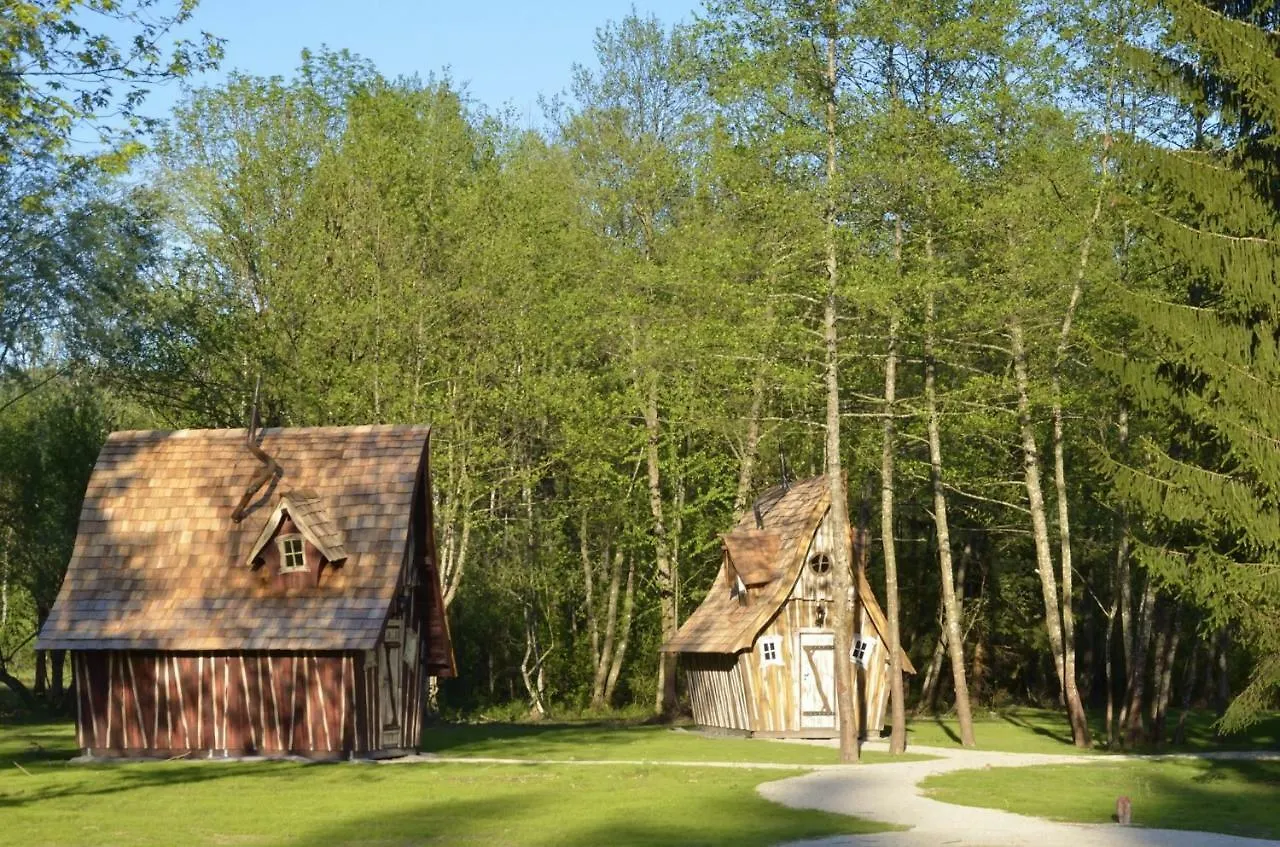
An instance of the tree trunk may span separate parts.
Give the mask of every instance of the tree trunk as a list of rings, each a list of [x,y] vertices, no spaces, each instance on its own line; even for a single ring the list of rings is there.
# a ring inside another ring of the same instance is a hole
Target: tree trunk
[[[663,504],[659,455],[660,431],[657,379],[650,377],[644,408],[646,432],[646,453],[650,508],[653,520],[653,533],[655,549],[655,575],[659,598],[661,636],[664,643],[674,637],[678,628],[676,601],[676,574],[670,549]],[[676,710],[676,653],[660,652],[659,657],[655,711],[662,716],[671,716]]]
[[[1186,724],[1192,705],[1197,677],[1197,658],[1200,652],[1199,645],[1193,640],[1184,671],[1183,687],[1179,719],[1174,733],[1173,742],[1175,746],[1186,744]]]
[[[1165,668],[1165,661],[1167,657],[1167,644],[1169,633],[1170,610],[1165,603],[1159,603],[1155,617],[1155,638],[1152,650],[1153,667],[1151,681],[1151,695],[1146,705],[1148,723],[1147,727],[1147,740],[1153,744],[1156,736],[1156,722],[1159,706],[1159,694]]]
[[[66,650],[54,650],[50,652],[51,666],[51,702],[56,706],[61,707],[65,693],[64,672],[66,654]]]
[[[579,531],[579,550],[584,582],[584,609],[587,620],[588,641],[590,645],[594,676],[599,677],[601,662],[600,637],[598,616],[595,604],[594,564],[591,558],[588,542],[588,517],[585,508],[581,515]],[[593,702],[596,695],[593,686]]]
[[[906,740],[899,621],[900,613],[895,534],[894,460],[895,456],[894,417],[896,410],[896,384],[898,320],[895,313],[890,319],[888,345],[885,369],[884,407],[881,465],[882,489],[881,525],[886,585],[887,636],[890,665],[889,673],[891,721],[890,752],[895,755],[905,752]],[[897,237],[901,238],[900,223]]]
[[[597,658],[593,684],[592,707],[600,708],[608,705],[607,688],[608,676],[615,663],[614,656],[617,629],[618,603],[621,579],[621,569],[623,557],[621,550],[615,550],[611,563],[609,591],[604,626],[604,636],[603,643],[596,654]]]
[[[1076,666],[1076,645],[1073,603],[1073,573],[1072,546],[1070,534],[1069,499],[1065,467],[1063,413],[1057,375],[1054,376],[1053,441],[1054,470],[1060,546],[1061,584],[1061,609],[1064,641],[1063,676],[1069,715],[1072,723],[1073,739],[1077,747],[1089,747],[1091,743],[1090,733],[1084,708],[1072,708],[1071,703],[1081,704]]]
[[[1225,712],[1230,702],[1230,682],[1228,670],[1228,652],[1230,645],[1230,635],[1228,629],[1224,628],[1219,633],[1217,644],[1217,656],[1216,660],[1217,672],[1217,689],[1214,702],[1215,711],[1220,718]]]
[[[531,715],[540,719],[547,714],[543,697],[544,689],[544,678],[541,672],[544,662],[551,650],[541,651],[537,634],[536,617],[532,603],[524,603],[525,648],[520,665],[521,676],[529,702]]]
[[[765,381],[763,362],[757,370],[752,386],[752,400],[740,459],[739,476],[735,496],[733,512],[735,516],[741,514],[745,508],[751,491],[755,465],[757,461],[760,436],[760,419],[763,407]]]
[[[943,661],[946,655],[947,642],[946,627],[944,620],[943,604],[940,600],[938,612],[939,633],[936,639],[933,651],[922,682],[920,696],[915,709],[917,715],[936,711],[936,698]]]
[[[35,650],[35,674],[32,689],[33,694],[39,699],[44,700],[47,698],[48,688],[47,652],[42,650]]]
[[[440,576],[443,587],[443,603],[447,612],[456,596],[467,562],[472,525],[472,481],[468,469],[465,451],[460,457],[452,441],[447,449],[448,469],[447,501],[442,516],[442,530],[440,550]]]
[[[36,706],[36,701],[34,695],[20,680],[13,676],[2,666],[0,666],[0,681],[14,693],[28,709],[34,709]]]
[[[1152,638],[1155,614],[1156,590],[1154,583],[1148,574],[1143,597],[1140,602],[1137,625],[1135,629],[1135,646],[1133,656],[1133,665],[1129,669],[1128,689],[1122,722],[1126,722],[1126,744],[1131,746],[1137,742],[1143,731],[1142,707],[1144,696],[1147,652]]]
[[[935,294],[930,290],[926,303],[925,378],[928,436],[935,529],[937,540],[945,633],[951,664],[956,709],[962,744],[966,747],[976,746],[961,632],[960,607],[954,580],[946,496],[943,481],[943,465],[940,430],[940,418],[936,395],[936,365],[934,350]]]
[[[1161,670],[1158,680],[1153,682],[1155,686],[1155,695],[1151,716],[1152,721],[1150,740],[1155,745],[1164,744],[1168,705],[1171,693],[1173,670],[1181,634],[1181,605],[1175,605],[1171,613],[1165,640],[1166,645],[1165,652],[1161,662]]]
[[[629,641],[629,637],[634,605],[634,589],[635,567],[634,558],[628,557],[627,575],[621,616],[618,626],[619,640],[613,655],[604,693],[604,700],[606,704],[612,703],[615,689],[623,664]]]
[[[857,678],[851,658],[853,628],[856,623],[848,598],[858,597],[852,582],[850,532],[848,522],[847,488],[841,461],[840,401],[838,367],[838,285],[839,277],[837,243],[837,142],[836,119],[838,84],[836,55],[837,25],[837,2],[828,0],[829,14],[824,25],[826,44],[825,104],[826,178],[824,188],[825,260],[827,279],[823,326],[825,361],[825,468],[829,492],[832,535],[835,540],[833,562],[835,603],[833,609],[835,679],[841,762],[857,762],[860,757],[859,739],[861,719],[856,692]]]
[[[1066,678],[1065,646],[1056,575],[1052,558],[1041,479],[1039,452],[1030,416],[1029,381],[1021,323],[1016,318],[1010,321],[1010,335],[1018,400],[1018,411],[1021,434],[1025,481],[1032,526],[1037,565],[1045,610],[1045,624],[1053,661],[1073,731],[1073,742],[1080,747],[1087,747],[1090,743],[1086,718],[1075,682]]]

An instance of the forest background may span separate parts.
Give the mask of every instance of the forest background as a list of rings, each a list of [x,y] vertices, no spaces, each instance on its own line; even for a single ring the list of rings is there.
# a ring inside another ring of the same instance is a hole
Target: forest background
[[[542,126],[474,101],[448,77],[390,78],[349,52],[317,47],[289,78],[242,75],[186,92],[166,120],[141,117],[148,87],[217,65],[218,39],[172,37],[200,15],[193,0],[10,1],[0,43],[0,680],[29,704],[59,705],[68,682],[63,656],[30,649],[68,563],[85,484],[102,441],[115,428],[244,427],[254,404],[268,426],[431,423],[440,570],[461,674],[437,692],[442,711],[678,710],[678,675],[657,649],[713,586],[721,564],[720,536],[763,489],[827,472],[870,556],[865,564],[900,641],[919,669],[895,709],[956,709],[964,725],[973,705],[1061,704],[1081,745],[1090,741],[1085,709],[1105,709],[1108,740],[1164,739],[1170,705],[1217,707],[1230,729],[1275,706],[1280,672],[1280,512],[1277,186],[1272,128],[1280,117],[1275,11],[1260,4],[1088,0],[1050,5],[1012,0],[711,0],[691,23],[668,27],[635,12],[598,30],[595,68],[576,67],[570,92],[546,103]]]

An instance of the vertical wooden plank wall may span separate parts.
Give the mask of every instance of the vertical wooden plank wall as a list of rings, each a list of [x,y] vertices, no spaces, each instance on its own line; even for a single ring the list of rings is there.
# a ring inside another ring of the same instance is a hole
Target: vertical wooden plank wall
[[[736,656],[713,654],[684,654],[683,658],[687,683],[694,719],[699,725],[741,730],[751,730],[747,701],[746,684]]]
[[[328,757],[368,751],[368,740],[357,731],[359,660],[355,655],[338,653],[164,653],[133,651],[81,651],[72,653],[78,700],[77,738],[80,746],[97,754],[118,753],[168,755],[195,752],[236,755],[293,753]]]

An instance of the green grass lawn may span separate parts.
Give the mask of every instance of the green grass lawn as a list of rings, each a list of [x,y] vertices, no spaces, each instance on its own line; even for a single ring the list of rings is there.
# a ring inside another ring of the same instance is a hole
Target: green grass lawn
[[[1070,726],[1063,711],[1027,708],[1010,708],[997,711],[980,710],[975,713],[974,730],[979,749],[1011,752],[1044,753],[1105,752],[1106,729],[1100,713],[1090,713],[1091,725],[1095,746],[1092,751],[1078,751],[1072,745]],[[1233,736],[1217,737],[1213,730],[1214,714],[1200,710],[1190,715],[1187,724],[1187,743],[1179,746],[1165,745],[1159,752],[1197,752],[1219,750],[1263,749],[1280,750],[1280,713],[1272,714],[1243,733]],[[958,725],[954,717],[938,718],[918,717],[908,723],[908,745],[960,747]],[[1141,745],[1135,752],[1152,752],[1151,748]],[[1175,714],[1168,731],[1176,721]]]
[[[482,845],[619,845],[718,844],[766,845],[794,839],[884,831],[892,827],[842,816],[786,809],[760,798],[754,790],[759,783],[798,774],[803,770],[742,770],[652,765],[502,765],[435,763],[306,765],[290,763],[178,762],[78,765],[65,761],[76,753],[71,727],[65,723],[26,722],[0,727],[0,841],[34,847],[61,845],[364,845],[471,844]],[[831,749],[703,736],[659,727],[490,725],[437,728],[428,733],[438,750],[478,756],[807,763],[835,760]]]
[[[998,809],[1056,820],[1087,823],[1112,822],[1118,796],[1130,796],[1134,823],[1146,827],[1208,831],[1263,838],[1280,838],[1280,762],[1215,761],[1175,759],[1132,761],[1099,759],[1096,764],[991,769],[957,772],[928,778],[922,785],[930,797],[944,802]]]
[[[741,762],[788,764],[838,764],[838,751],[832,747],[725,736],[709,736],[686,730],[654,725],[645,726],[585,722],[550,724],[458,724],[429,727],[424,730],[422,750],[446,756],[568,760],[595,760]],[[892,757],[885,751],[865,749],[862,761],[870,764],[931,758],[923,755]]]
[[[0,810],[5,842],[32,847],[107,844],[136,847],[143,845],[420,845],[619,845],[716,844],[767,845],[790,839],[885,830],[885,826],[842,816],[786,809],[765,801],[754,792],[758,783],[791,773],[640,766],[577,766],[422,764],[388,765],[361,764],[305,765],[282,763],[167,763],[90,766],[27,763],[27,774],[11,766],[0,774]]]

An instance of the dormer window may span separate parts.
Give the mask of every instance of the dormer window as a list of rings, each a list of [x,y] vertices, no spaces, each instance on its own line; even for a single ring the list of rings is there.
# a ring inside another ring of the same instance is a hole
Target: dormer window
[[[343,534],[329,517],[319,497],[313,491],[302,490],[285,493],[265,523],[258,537],[243,560],[247,566],[255,568],[274,559],[267,550],[274,541],[279,573],[302,572],[309,571],[308,558],[324,567],[338,567],[348,558]]]
[[[280,557],[280,573],[307,571],[308,570],[305,558],[304,540],[302,534],[287,534],[279,537],[277,541]]]

